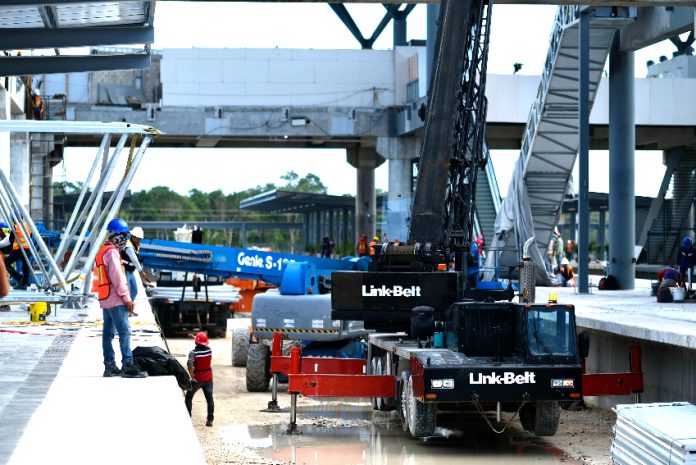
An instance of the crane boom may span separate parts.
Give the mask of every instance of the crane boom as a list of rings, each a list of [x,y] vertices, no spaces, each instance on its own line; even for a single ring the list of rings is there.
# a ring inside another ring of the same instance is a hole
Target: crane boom
[[[410,227],[409,244],[430,243],[436,248],[443,248],[456,253],[471,242],[477,170],[485,165],[483,146],[486,114],[485,82],[491,6],[481,0],[444,0],[441,5],[435,67],[431,83],[424,137]]]

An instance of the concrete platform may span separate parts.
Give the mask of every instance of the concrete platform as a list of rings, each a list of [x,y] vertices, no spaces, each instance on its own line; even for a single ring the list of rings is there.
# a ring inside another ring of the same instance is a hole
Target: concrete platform
[[[642,369],[644,376],[645,390],[640,396],[642,402],[661,402],[684,401],[696,403],[696,306],[696,300],[668,303],[657,303],[655,297],[650,295],[650,280],[636,280],[636,289],[627,291],[602,291],[594,287],[591,294],[577,294],[573,288],[537,288],[537,302],[547,301],[549,292],[557,293],[559,303],[569,303],[575,305],[578,328],[590,333],[590,352],[587,362],[587,372],[592,373],[624,372],[630,370],[629,353],[631,346],[636,345],[641,349]],[[623,403],[635,402],[634,396],[586,398],[588,404],[608,408]]]
[[[23,306],[15,305],[10,312],[0,312],[0,445],[0,464],[18,465],[48,463],[95,464],[122,464],[185,463],[189,465],[205,465],[205,459],[184,404],[183,394],[172,376],[137,379],[103,378],[101,339],[102,316],[98,305],[95,301],[89,308],[82,310],[53,309],[45,324],[29,322],[29,313]],[[137,317],[131,317],[132,346],[165,346],[142,288],[136,303]],[[120,353],[117,339],[114,343],[117,360],[120,366]]]

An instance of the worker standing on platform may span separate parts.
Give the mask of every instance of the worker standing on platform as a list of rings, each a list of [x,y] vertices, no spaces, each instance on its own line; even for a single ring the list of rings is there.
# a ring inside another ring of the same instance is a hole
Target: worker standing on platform
[[[213,382],[212,361],[212,351],[208,345],[209,343],[207,335],[203,332],[199,332],[194,338],[195,348],[189,353],[188,358],[187,365],[189,373],[193,380],[192,387],[185,395],[185,404],[191,417],[192,411],[192,401],[195,394],[199,389],[202,389],[207,403],[207,417],[206,426],[212,427],[214,418]]]
[[[680,275],[690,286],[693,279],[692,275],[694,266],[696,263],[696,248],[694,248],[692,240],[689,236],[683,238],[678,254],[678,262]]]
[[[128,288],[120,254],[127,242],[129,234],[128,224],[120,218],[115,218],[107,224],[108,238],[97,254],[95,261],[96,289],[100,305],[103,311],[103,321],[102,344],[105,369],[103,376],[108,377],[119,376],[127,378],[142,378],[147,377],[147,373],[141,370],[133,362],[133,357],[130,345],[131,331],[127,315],[133,312],[133,305]],[[122,371],[117,367],[112,343],[114,328],[119,337],[122,366]]]
[[[20,226],[16,224],[13,232],[6,223],[2,223],[1,227],[5,236],[0,242],[0,247],[4,251],[10,249],[10,253],[5,257],[4,262],[6,269],[17,283],[15,287],[17,289],[23,290],[27,289],[30,275],[29,264],[25,256],[29,257],[29,248],[28,239],[23,236]],[[21,273],[11,266],[18,261],[21,263]],[[23,223],[24,229],[30,237],[31,233],[25,221]],[[9,230],[9,235],[4,232]],[[11,249],[8,247],[11,243]]]
[[[380,243],[380,239],[379,236],[374,235],[373,239],[369,244],[369,254],[370,256],[374,256],[375,254],[375,249],[376,248],[372,247]]]
[[[561,261],[558,271],[556,275],[557,283],[562,287],[574,286],[574,270],[568,259],[564,257]]]
[[[0,297],[4,297],[8,295],[10,286],[9,285],[9,277],[4,262],[4,256],[9,255],[12,249],[9,227],[5,222],[0,221],[0,251],[3,255],[3,260],[0,260]],[[0,305],[0,312],[10,311],[10,305]]]
[[[138,293],[137,281],[135,277],[135,270],[139,273],[144,284],[148,282],[147,277],[142,267],[139,254],[140,246],[140,240],[144,238],[144,233],[142,228],[138,226],[133,228],[130,232],[130,238],[127,242],[125,247],[120,253],[125,271],[131,299],[134,303]]]
[[[368,255],[368,251],[367,234],[362,233],[360,236],[358,242],[357,249],[357,253],[359,257],[362,257]]]

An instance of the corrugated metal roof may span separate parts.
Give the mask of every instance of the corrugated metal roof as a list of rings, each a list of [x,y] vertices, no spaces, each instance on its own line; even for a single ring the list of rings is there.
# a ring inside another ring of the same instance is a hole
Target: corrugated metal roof
[[[149,50],[154,38],[153,20],[156,0],[100,1],[70,0],[0,0],[0,46],[9,56],[0,57],[2,75],[29,74],[42,64],[36,64],[38,54],[25,51],[45,49],[56,50],[52,54],[62,56],[45,57],[45,73],[101,69],[118,69],[130,67],[140,67],[149,61],[141,58],[149,55]],[[122,59],[111,56],[107,59],[93,52],[89,63],[79,59],[71,60],[60,52],[61,48],[85,47],[90,48],[105,45],[119,45],[142,46],[142,52]],[[32,60],[24,59],[26,55],[34,55]]]

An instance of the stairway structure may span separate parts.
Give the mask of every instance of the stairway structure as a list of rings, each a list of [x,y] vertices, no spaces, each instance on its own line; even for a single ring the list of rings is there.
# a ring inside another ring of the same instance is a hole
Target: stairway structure
[[[520,157],[523,161],[513,175],[513,181],[523,178],[527,199],[521,198],[516,201],[528,202],[531,213],[530,219],[516,221],[533,222],[533,231],[515,235],[518,244],[501,244],[516,245],[520,251],[522,245],[532,234],[536,239],[536,244],[542,255],[560,216],[562,204],[577,156],[579,135],[579,18],[585,8],[577,5],[563,5],[558,8],[551,35],[549,49],[536,100],[531,109],[522,141]],[[614,35],[618,28],[633,20],[629,8],[595,8],[590,11],[589,106],[593,103],[605,68],[605,64]],[[496,231],[496,235],[501,238],[501,231]]]

